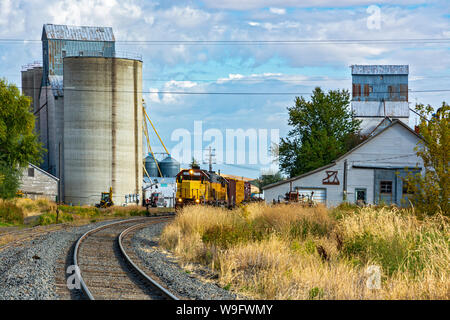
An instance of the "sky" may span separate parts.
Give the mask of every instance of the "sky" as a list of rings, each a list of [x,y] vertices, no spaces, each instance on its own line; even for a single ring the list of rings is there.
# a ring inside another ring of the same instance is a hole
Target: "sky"
[[[44,23],[113,27],[117,51],[141,54],[143,61],[143,90],[148,112],[170,152],[181,157],[181,149],[196,146],[200,153],[191,152],[198,158],[211,142],[216,150],[216,163],[221,159],[228,163],[215,164],[213,168],[225,173],[254,178],[278,167],[268,157],[269,137],[285,137],[289,130],[287,108],[293,105],[295,97],[302,95],[307,98],[316,85],[325,90],[338,89],[351,90],[350,64],[409,64],[409,99],[411,108],[416,102],[440,106],[443,101],[449,101],[450,91],[432,92],[419,92],[426,90],[450,90],[450,5],[448,1],[405,0],[382,1],[352,0],[335,1],[255,0],[152,1],[132,0],[117,1],[97,0],[64,1],[48,0],[23,1],[19,0],[0,0],[0,39],[20,39],[14,42],[0,41],[0,77],[21,86],[20,72],[23,65],[42,59],[41,34]],[[227,132],[240,129],[256,136],[256,140],[248,139],[246,148],[227,140]],[[332,40],[325,43],[275,43],[281,40]],[[393,39],[399,42],[368,42],[338,43],[333,40],[382,40]],[[153,151],[164,152],[155,135],[151,135]],[[202,128],[203,142],[193,133],[196,126]],[[408,39],[448,39],[433,43]],[[256,160],[249,144],[258,145]],[[413,115],[409,121],[412,127],[418,119]],[[225,161],[234,149],[236,158]],[[220,135],[209,141],[204,136]]]

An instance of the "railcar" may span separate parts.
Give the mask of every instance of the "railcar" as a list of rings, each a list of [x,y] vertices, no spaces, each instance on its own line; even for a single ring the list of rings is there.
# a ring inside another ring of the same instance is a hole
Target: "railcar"
[[[208,205],[228,207],[231,208],[246,201],[250,200],[251,188],[250,183],[242,180],[226,178],[214,172],[201,169],[184,169],[179,172],[176,177],[177,188],[176,199],[176,209],[188,205]]]

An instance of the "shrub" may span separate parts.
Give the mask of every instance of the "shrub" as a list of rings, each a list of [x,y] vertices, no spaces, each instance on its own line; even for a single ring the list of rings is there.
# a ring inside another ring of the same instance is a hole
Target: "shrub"
[[[291,225],[289,232],[289,236],[294,239],[296,238],[305,239],[309,236],[314,236],[321,237],[325,236],[330,232],[328,224],[322,224],[315,221],[310,221],[306,219],[301,219]]]
[[[46,213],[39,216],[38,225],[43,225],[56,224],[56,213],[50,212],[52,213]],[[70,222],[74,220],[73,216],[71,214],[65,213],[60,211],[58,218],[58,223],[63,223]]]
[[[0,204],[0,220],[5,223],[16,224],[23,224],[24,220],[24,214],[22,209],[14,204],[8,201],[2,201]]]
[[[247,224],[241,224],[243,225],[223,226],[218,225],[210,227],[206,230],[204,232],[202,236],[202,241],[207,244],[211,244],[223,248],[228,248],[233,246],[239,243],[243,243],[251,241],[261,241],[265,236],[261,230],[257,230],[253,229]]]

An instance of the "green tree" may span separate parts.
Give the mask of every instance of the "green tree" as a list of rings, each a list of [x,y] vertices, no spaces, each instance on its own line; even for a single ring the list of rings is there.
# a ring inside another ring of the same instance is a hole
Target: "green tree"
[[[5,199],[9,199],[15,197],[18,189],[20,185],[20,175],[21,171],[19,169],[11,167],[5,164],[0,162],[0,175],[2,176],[0,179],[0,198]]]
[[[446,216],[450,216],[450,177],[449,172],[450,150],[450,123],[449,121],[450,109],[449,105],[443,102],[442,107],[438,109],[436,114],[430,105],[425,106],[422,104],[416,105],[416,111],[421,117],[421,121],[419,125],[419,133],[424,139],[420,141],[415,149],[417,156],[423,159],[424,173],[410,174],[404,179],[410,196],[408,197],[412,202],[417,212],[421,215],[432,215],[441,212]]]
[[[259,178],[255,179],[256,180],[251,181],[251,183],[258,187],[261,192],[262,187],[280,181],[284,179],[281,173],[279,172],[268,172],[260,175]]]
[[[16,86],[12,84],[8,84],[6,80],[0,79],[0,178],[0,192],[3,197],[9,197],[17,191],[18,183],[22,169],[27,166],[29,162],[36,164],[40,164],[43,149],[36,136],[33,132],[35,122],[35,118],[30,108],[30,98],[21,94]]]
[[[289,132],[287,138],[282,138],[278,148],[280,169],[291,177],[305,173],[327,164],[334,160],[361,142],[364,138],[359,133],[361,121],[354,119],[352,113],[348,107],[350,103],[350,96],[348,90],[330,90],[327,94],[318,87],[314,89],[310,102],[301,97],[296,97],[294,106],[288,107],[289,117],[288,124],[293,127]]]

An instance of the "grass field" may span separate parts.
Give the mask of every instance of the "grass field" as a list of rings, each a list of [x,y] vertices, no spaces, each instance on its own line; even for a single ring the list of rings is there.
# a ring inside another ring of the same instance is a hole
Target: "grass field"
[[[269,206],[264,204],[252,204],[234,210],[197,206],[184,208],[165,229],[161,238],[162,245],[176,255],[185,266],[199,263],[208,267],[218,275],[218,280],[223,287],[256,299],[450,299],[450,250],[448,218],[440,216],[418,220],[411,211],[392,208],[358,208],[345,205],[330,211],[324,207],[306,208],[296,205]]]

